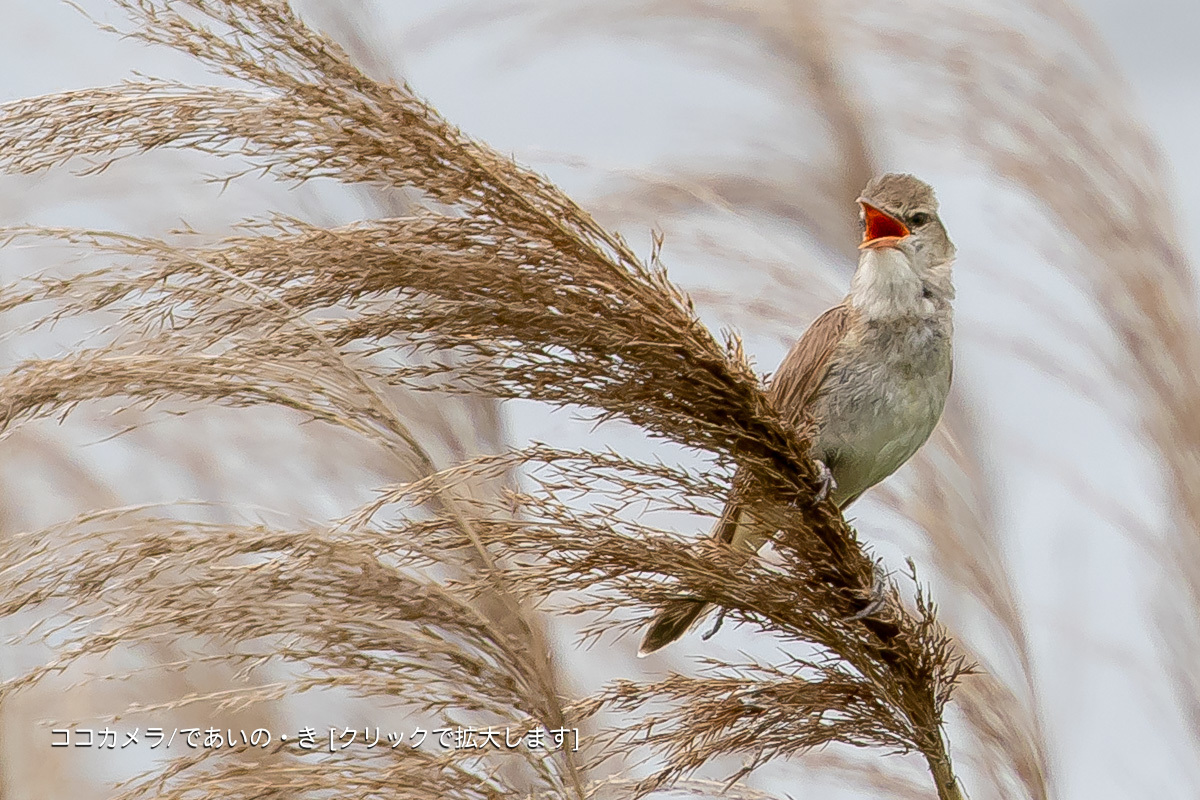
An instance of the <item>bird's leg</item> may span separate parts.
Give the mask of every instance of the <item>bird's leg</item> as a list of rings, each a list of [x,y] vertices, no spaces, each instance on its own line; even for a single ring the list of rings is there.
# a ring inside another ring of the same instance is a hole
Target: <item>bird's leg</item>
[[[854,614],[841,619],[845,622],[849,622],[864,619],[879,611],[886,604],[888,583],[888,575],[884,570],[880,561],[875,563],[873,585],[868,596],[866,605]]]
[[[710,639],[719,631],[722,626],[727,610],[725,607],[720,607],[715,623],[711,629],[702,635],[702,640],[706,641]]]
[[[818,469],[818,475],[820,482],[820,486],[814,498],[814,502],[817,503],[824,501],[831,491],[837,488],[837,484],[830,470],[823,460],[813,459]]]

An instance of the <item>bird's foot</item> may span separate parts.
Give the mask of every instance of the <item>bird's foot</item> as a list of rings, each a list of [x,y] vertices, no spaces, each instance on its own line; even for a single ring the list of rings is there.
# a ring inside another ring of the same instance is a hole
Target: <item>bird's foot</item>
[[[707,641],[713,637],[721,628],[727,612],[727,608],[721,607],[718,612],[717,617],[713,626],[710,630],[705,633],[701,637],[703,641]]]
[[[871,616],[884,607],[887,601],[888,575],[882,567],[881,563],[875,562],[874,579],[872,587],[866,598],[866,603],[864,607],[852,615],[842,618],[842,622],[850,622],[864,619]]]
[[[814,503],[818,504],[822,502],[827,498],[831,491],[837,489],[837,483],[827,465],[822,460],[816,459],[814,461],[818,469],[818,477],[820,481],[819,489],[814,496]]]

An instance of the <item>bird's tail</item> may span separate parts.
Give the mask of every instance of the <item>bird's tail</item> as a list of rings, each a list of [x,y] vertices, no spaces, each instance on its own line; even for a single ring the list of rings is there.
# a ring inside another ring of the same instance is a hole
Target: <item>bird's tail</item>
[[[643,657],[673,642],[682,636],[708,608],[709,604],[702,600],[694,598],[679,598],[668,601],[657,613],[643,639],[638,652],[639,657]]]
[[[709,602],[693,597],[681,597],[670,600],[658,610],[642,640],[638,653],[639,657],[643,657],[679,639],[709,607]],[[739,524],[742,514],[742,505],[731,499],[726,505],[713,531],[713,537],[716,541],[750,553],[755,552],[765,539],[749,540],[754,538],[749,532],[748,526]],[[740,480],[735,477],[735,486]]]

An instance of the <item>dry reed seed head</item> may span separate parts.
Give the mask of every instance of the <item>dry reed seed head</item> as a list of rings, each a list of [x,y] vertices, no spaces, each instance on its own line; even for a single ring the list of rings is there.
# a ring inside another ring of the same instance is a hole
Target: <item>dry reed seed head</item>
[[[707,681],[661,692],[679,701],[702,692],[714,717],[677,709],[662,779],[672,778],[723,752],[741,752],[755,729],[779,755],[837,740],[921,749],[930,759],[945,759],[939,729],[945,696],[964,668],[927,604],[908,612],[893,593],[878,619],[846,620],[856,595],[872,587],[876,566],[834,509],[804,503],[818,483],[803,437],[771,408],[735,337],[721,343],[700,324],[687,297],[547,181],[464,136],[404,86],[380,85],[357,71],[336,46],[304,27],[284,4],[263,1],[158,3],[124,2],[144,40],[172,45],[259,89],[252,91],[197,89],[150,81],[6,104],[0,122],[0,167],[37,172],[85,155],[102,161],[161,146],[240,156],[253,168],[296,182],[321,176],[416,189],[441,206],[419,215],[324,230],[291,220],[274,220],[247,234],[202,247],[82,232],[64,234],[133,264],[74,283],[45,282],[25,292],[28,298],[63,298],[71,312],[115,311],[124,337],[118,344],[27,362],[1,379],[5,426],[101,398],[281,406],[335,424],[406,456],[420,480],[358,510],[348,526],[319,524],[291,531],[247,526],[210,527],[153,518],[124,527],[114,553],[72,531],[69,547],[45,537],[34,560],[12,553],[19,585],[10,610],[63,601],[78,615],[100,607],[115,629],[80,631],[62,663],[172,631],[221,639],[311,670],[300,685],[341,687],[369,697],[420,693],[431,711],[460,710],[545,724],[565,717],[546,651],[529,624],[506,628],[496,620],[530,596],[604,589],[610,603],[639,608],[662,599],[664,577],[828,655],[835,667],[789,669],[731,690]],[[526,398],[585,408],[740,465],[757,512],[771,518],[790,572],[744,566],[613,512],[651,485],[688,511],[724,496],[725,484],[652,465],[576,453],[575,462],[531,451],[514,460],[558,467],[500,501],[465,497],[462,468],[439,472],[386,399],[384,384]],[[580,767],[567,756],[527,760],[530,784],[557,796],[583,797]],[[428,353],[430,360],[382,364],[356,358],[393,343]],[[792,702],[837,716],[836,727],[809,710],[799,739],[782,708]],[[740,690],[772,702],[767,718],[729,698]],[[398,499],[414,506],[407,515],[377,516]],[[208,780],[197,771],[181,778],[181,793]],[[608,497],[589,481],[602,474],[612,487]],[[594,494],[591,508],[576,502],[580,490]],[[490,796],[513,796],[513,786],[499,786]]]

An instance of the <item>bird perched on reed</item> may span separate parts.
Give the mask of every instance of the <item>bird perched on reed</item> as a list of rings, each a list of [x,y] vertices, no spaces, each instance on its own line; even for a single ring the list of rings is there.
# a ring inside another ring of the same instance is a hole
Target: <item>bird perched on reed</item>
[[[827,495],[843,510],[867,489],[893,473],[926,441],[940,417],[950,387],[953,287],[950,276],[956,251],[938,215],[938,206],[932,187],[908,174],[887,174],[870,181],[858,200],[863,230],[859,262],[846,299],[817,318],[787,354],[770,384],[768,399],[792,424],[800,426],[808,413],[817,427],[811,450],[825,481],[819,499]],[[708,607],[703,599],[685,596],[668,602],[657,612],[640,646],[642,656],[680,638]],[[740,502],[734,490],[713,532],[716,539],[748,554],[756,552],[773,532]]]

